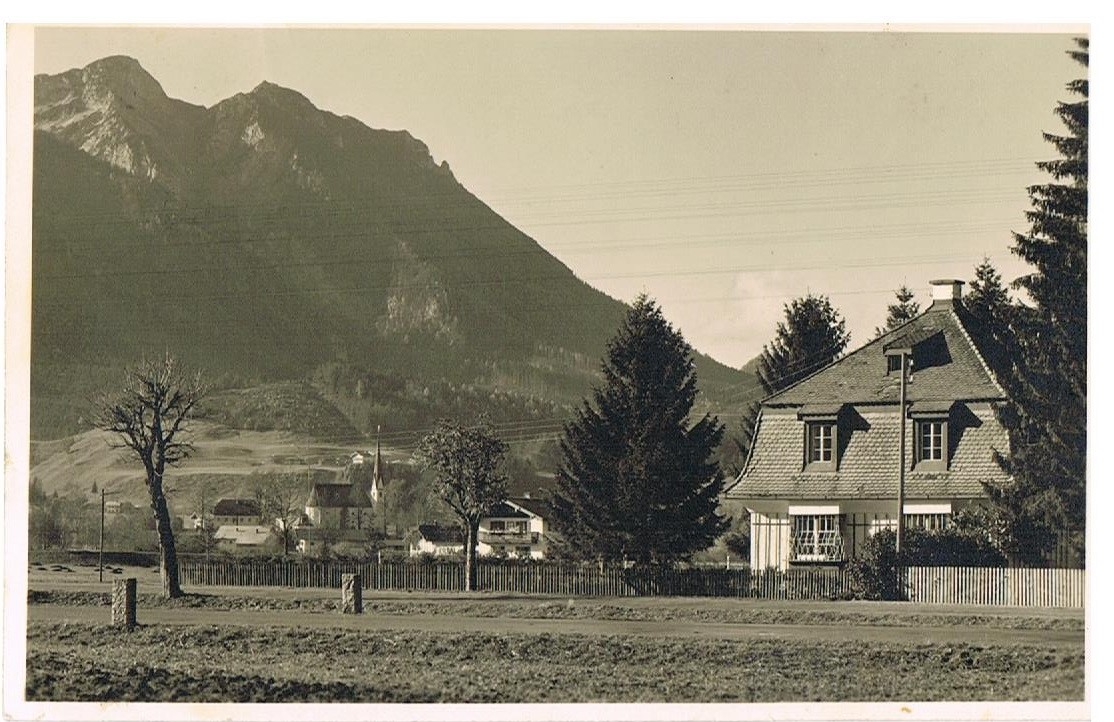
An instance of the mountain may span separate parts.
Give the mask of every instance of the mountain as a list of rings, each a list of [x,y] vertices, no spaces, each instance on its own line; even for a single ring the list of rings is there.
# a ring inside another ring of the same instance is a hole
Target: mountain
[[[500,419],[552,417],[584,395],[597,377],[598,361],[627,307],[590,286],[459,184],[446,162],[436,164],[426,146],[406,132],[373,129],[355,119],[318,109],[303,94],[266,82],[207,108],[168,97],[156,80],[131,58],[115,56],[67,72],[35,77],[32,262],[32,436],[52,439],[83,429],[88,397],[117,383],[121,367],[168,350],[223,389],[273,388],[279,382],[309,383],[322,401],[336,405],[360,434],[383,422],[390,428],[412,428],[438,415],[487,409]],[[708,402],[753,380],[700,355],[697,369]],[[238,409],[253,407],[237,396]]]

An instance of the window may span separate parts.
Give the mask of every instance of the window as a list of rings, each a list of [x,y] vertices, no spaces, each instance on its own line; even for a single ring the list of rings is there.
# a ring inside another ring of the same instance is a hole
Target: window
[[[493,532],[501,532],[505,531],[506,527],[505,521],[499,520],[492,520],[490,523],[490,530]]]
[[[841,561],[843,557],[843,546],[840,532],[839,516],[834,514],[806,515],[792,516],[791,549],[791,561],[820,562]]]
[[[830,420],[820,422],[808,422],[807,427],[807,440],[806,463],[809,467],[818,468],[830,467],[834,469],[835,463],[835,448],[836,424]]]
[[[916,468],[931,469],[947,469],[947,422],[942,419],[928,419],[916,421]]]
[[[950,526],[951,517],[951,513],[905,513],[905,524],[906,528],[916,528],[926,530],[941,530]]]
[[[901,361],[902,357],[899,355],[887,355],[887,373],[898,373],[901,369]]]

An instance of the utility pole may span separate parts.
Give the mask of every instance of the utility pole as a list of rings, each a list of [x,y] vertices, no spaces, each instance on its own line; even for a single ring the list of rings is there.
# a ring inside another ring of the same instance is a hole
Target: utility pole
[[[901,373],[899,413],[900,417],[899,448],[899,468],[897,502],[896,550],[899,560],[901,555],[904,530],[904,506],[906,463],[906,412],[908,357],[904,351],[901,355]]]
[[[103,582],[103,557],[104,537],[105,515],[105,491],[102,487],[100,494],[101,499],[100,512],[99,540],[98,551],[98,570],[99,582]]]

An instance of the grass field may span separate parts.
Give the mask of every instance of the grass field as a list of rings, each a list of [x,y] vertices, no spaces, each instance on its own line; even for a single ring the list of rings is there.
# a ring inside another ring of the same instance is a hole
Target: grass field
[[[470,634],[200,625],[141,627],[130,633],[102,625],[32,622],[28,636],[27,695],[30,700],[76,701],[315,702],[679,702],[1078,700],[1083,698],[1083,651],[1016,645],[856,644],[776,639],[739,641],[561,634]]]
[[[903,604],[670,598],[574,599],[433,593],[368,593],[362,618],[337,614],[338,589],[201,589],[175,601],[140,592],[140,628],[128,633],[94,621],[108,616],[106,586],[62,582],[76,575],[33,574],[28,610],[51,610],[69,621],[36,617],[28,625],[27,699],[60,701],[553,702],[714,702],[1083,700],[1084,650],[1082,611],[979,608],[935,608]],[[735,633],[750,624],[746,639]]]
[[[796,603],[756,604],[751,600],[684,600],[672,598],[656,598],[653,603],[635,603],[627,599],[495,598],[483,594],[471,599],[449,594],[423,593],[408,599],[398,593],[390,598],[369,597],[365,602],[365,613],[376,615],[432,615],[524,619],[576,619],[743,624],[863,625],[896,627],[951,626],[998,629],[1084,630],[1083,615],[1029,615],[1016,613],[927,611],[924,607],[910,610],[897,605],[858,605],[851,603],[828,603],[819,609]],[[337,590],[297,590],[269,596],[261,590],[254,594],[191,593],[171,601],[151,592],[139,595],[140,608],[198,608],[220,610],[293,610],[321,613],[336,613],[340,608]],[[34,590],[29,594],[28,603],[79,606],[109,606],[109,592],[45,590]]]

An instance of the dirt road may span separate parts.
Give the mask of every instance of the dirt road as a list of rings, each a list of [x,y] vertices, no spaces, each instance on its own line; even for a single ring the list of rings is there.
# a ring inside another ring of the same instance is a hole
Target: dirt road
[[[232,625],[313,628],[341,628],[380,631],[407,630],[447,633],[469,632],[522,634],[625,635],[733,640],[770,638],[804,640],[922,643],[1032,644],[1083,647],[1085,633],[1075,630],[1009,629],[930,626],[905,627],[856,625],[736,624],[677,621],[642,621],[575,619],[486,618],[450,615],[347,615],[290,611],[261,611],[197,609],[139,609],[139,623],[145,625]],[[29,621],[104,623],[109,622],[109,609],[102,607],[63,606],[45,604],[28,606]]]

